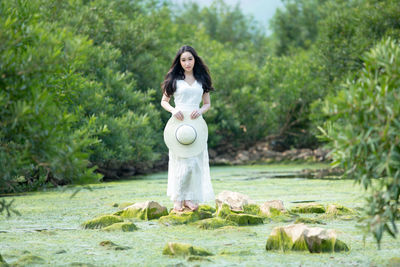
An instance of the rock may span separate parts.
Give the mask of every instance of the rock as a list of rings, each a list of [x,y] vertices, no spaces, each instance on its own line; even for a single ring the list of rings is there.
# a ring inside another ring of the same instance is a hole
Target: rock
[[[207,219],[196,222],[196,225],[201,229],[207,229],[205,230],[211,229],[215,229],[220,228],[226,226],[236,226],[238,225],[234,222],[219,218],[210,218],[208,219]]]
[[[283,201],[279,200],[271,200],[273,201],[268,201],[263,203],[260,207],[260,211],[261,215],[270,216],[276,215],[280,215],[281,213],[286,211],[283,204]]]
[[[263,218],[259,216],[247,214],[231,214],[226,217],[227,222],[228,221],[231,221],[235,223],[240,226],[248,225],[252,225],[263,224]]]
[[[124,222],[122,221],[124,220],[119,217],[114,215],[105,215],[96,218],[92,220],[87,221],[82,224],[82,227],[85,229],[92,229],[103,228],[111,225],[115,223],[117,223]]]
[[[298,213],[325,213],[325,208],[322,204],[312,203],[308,203],[310,204],[306,204],[298,205],[296,206],[291,209],[291,212]]]
[[[337,235],[335,231],[331,229],[325,229],[317,227],[309,227],[303,224],[293,224],[285,227],[275,227],[268,238],[266,246],[266,250],[281,250],[285,251],[289,250],[300,251],[308,251],[312,253],[329,252],[349,251],[348,245],[337,239]]]
[[[327,206],[326,212],[327,214],[338,215],[351,215],[356,213],[355,211],[351,209],[341,205],[337,204],[331,204]]]
[[[130,247],[124,246],[120,246],[116,244],[109,240],[101,241],[99,245],[103,246],[109,249],[118,250],[125,250],[130,249]]]
[[[315,224],[320,224],[325,225],[327,224],[319,220],[312,218],[308,218],[300,217],[299,219],[298,217],[294,223],[296,224],[300,223]]]
[[[256,204],[247,204],[249,205],[244,205],[243,208],[243,213],[255,215],[260,215],[260,207]]]
[[[11,266],[27,266],[44,264],[45,262],[46,261],[42,258],[41,257],[30,254],[26,255],[25,255],[18,259],[18,261],[12,264],[14,265]]]
[[[204,207],[199,206],[199,209],[196,211],[192,211],[189,209],[185,208],[183,212],[179,212],[172,210],[170,214],[166,216],[160,217],[159,222],[165,225],[173,225],[186,224],[205,219],[210,218],[212,218],[212,211],[211,213],[212,208],[210,209],[207,207],[202,206]]]
[[[124,202],[122,203],[118,205],[117,204],[118,209],[122,210],[129,206],[134,205],[134,202]]]
[[[148,220],[157,219],[163,216],[168,215],[168,212],[166,207],[162,206],[158,203],[153,201],[145,201],[147,202],[136,203],[123,209],[122,211],[119,211],[113,214],[126,218],[138,218],[144,220]]]
[[[229,215],[233,213],[230,209],[230,208],[228,204],[222,204],[221,207],[219,207],[216,213],[216,216],[224,219]]]
[[[221,208],[223,204],[225,204],[229,205],[230,210],[234,211],[243,212],[244,210],[244,206],[246,205],[253,204],[257,204],[253,201],[246,195],[236,192],[229,191],[225,190],[220,193],[216,196],[216,201],[217,209]]]
[[[180,256],[192,256],[190,255],[199,256],[208,256],[213,255],[213,254],[200,247],[195,247],[189,244],[177,243],[169,242],[165,247],[163,250],[163,255]]]
[[[107,231],[115,231],[130,232],[134,231],[138,229],[136,225],[134,223],[130,222],[118,222],[120,223],[115,223],[102,229],[102,230]]]

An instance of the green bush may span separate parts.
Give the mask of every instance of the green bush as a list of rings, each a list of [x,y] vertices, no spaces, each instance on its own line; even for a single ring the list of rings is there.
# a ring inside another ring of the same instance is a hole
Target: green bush
[[[363,69],[357,74],[358,78],[347,82],[337,96],[326,98],[324,113],[330,117],[325,135],[331,141],[332,153],[336,164],[344,168],[347,176],[353,178],[367,189],[371,190],[365,207],[366,215],[366,228],[373,233],[378,243],[381,241],[383,233],[386,232],[393,236],[397,234],[396,220],[400,218],[399,210],[400,182],[400,77],[400,43],[388,38],[380,42],[363,57]]]

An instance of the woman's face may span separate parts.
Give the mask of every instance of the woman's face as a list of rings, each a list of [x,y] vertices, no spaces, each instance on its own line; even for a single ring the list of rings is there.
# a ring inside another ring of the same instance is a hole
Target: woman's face
[[[180,63],[185,72],[192,72],[195,62],[194,56],[189,52],[185,52],[181,54],[180,59]]]

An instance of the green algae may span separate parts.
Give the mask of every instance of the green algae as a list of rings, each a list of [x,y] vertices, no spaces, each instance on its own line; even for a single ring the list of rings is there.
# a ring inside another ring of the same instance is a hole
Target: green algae
[[[387,264],[388,267],[400,267],[400,257],[394,257],[390,258]]]
[[[248,214],[256,215],[260,215],[260,207],[256,204],[248,204],[243,206],[243,211],[244,209],[243,213]]]
[[[165,204],[169,209],[174,205],[165,194],[166,186],[166,172],[131,179],[130,180],[90,185],[91,191],[82,190],[72,200],[70,197],[75,188],[36,192],[16,197],[16,206],[23,216],[7,218],[0,216],[0,230],[5,231],[0,234],[0,250],[5,260],[12,265],[19,257],[24,249],[47,260],[45,265],[66,266],[74,262],[95,266],[175,266],[180,263],[184,266],[264,266],[267,261],[270,266],[380,266],[386,266],[389,259],[395,255],[400,255],[400,240],[384,237],[379,252],[372,237],[367,235],[363,244],[363,232],[358,228],[356,220],[348,221],[332,219],[326,220],[329,227],[341,231],[341,240],[347,243],[352,250],[347,253],[330,254],[290,253],[283,254],[278,251],[267,252],[259,247],[265,247],[266,236],[273,228],[283,224],[272,220],[268,223],[249,227],[226,226],[207,232],[189,224],[165,227],[154,221],[134,221],[140,230],[132,233],[118,232],[90,231],[79,228],[80,223],[89,218],[94,218],[101,214],[111,214],[118,210],[109,203],[120,203],[124,200],[143,202],[149,199]],[[292,201],[307,200],[315,200],[324,205],[335,202],[354,209],[363,204],[363,190],[351,180],[288,179],[288,178],[245,180],[254,177],[259,177],[265,172],[271,173],[276,172],[280,174],[287,171],[298,171],[304,168],[314,168],[316,166],[292,165],[281,165],[222,167],[212,167],[211,172],[213,187],[216,194],[224,190],[229,189],[249,195],[259,204],[271,199],[281,199],[290,209]],[[167,241],[190,243],[207,249],[217,254],[211,258],[213,262],[188,262],[183,258],[161,256],[162,249]],[[111,240],[119,244],[132,247],[132,250],[122,251],[107,250],[99,246],[101,240]],[[56,234],[50,235],[32,231],[32,228],[48,229]],[[53,253],[63,248],[68,252],[60,255]],[[231,255],[219,255],[222,250],[231,251]],[[242,251],[250,251],[251,253],[239,253]],[[7,201],[13,198],[5,197]]]
[[[248,214],[231,214],[226,217],[227,222],[228,221],[231,221],[235,223],[240,226],[252,225],[263,224],[263,218],[259,216]]]
[[[134,223],[130,222],[118,222],[120,223],[115,223],[102,229],[104,231],[115,231],[130,232],[134,231],[138,229],[136,225]]]
[[[196,247],[189,244],[169,242],[164,248],[162,253],[163,255],[178,256],[187,256],[191,255],[196,256],[209,256],[214,255],[201,247]]]
[[[206,219],[196,222],[195,224],[198,228],[207,230],[221,228],[221,227],[230,226],[236,226],[238,225],[234,222],[230,221],[220,218],[208,218],[210,219]]]
[[[132,207],[128,207],[124,209],[113,214],[124,218],[137,218],[143,220],[148,220],[159,219],[160,217],[168,215],[168,211],[164,208],[161,212],[156,208],[144,208],[144,209]]]
[[[206,209],[199,209],[195,211],[187,211],[179,212],[171,211],[171,213],[167,215],[162,217],[159,219],[159,223],[166,225],[175,225],[186,224],[205,219],[212,218],[212,213]]]
[[[225,219],[228,215],[233,214],[233,213],[230,208],[228,204],[222,204],[222,206],[217,208],[216,215],[218,217]]]
[[[0,255],[0,267],[5,267],[9,266],[5,260],[3,258],[1,254]]]
[[[120,217],[113,215],[104,215],[102,216],[101,216],[91,220],[89,220],[83,223],[82,226],[85,229],[94,229],[103,228],[111,225],[115,223],[118,223],[123,222],[123,218],[122,220]]]
[[[266,250],[277,250],[286,251],[291,250],[293,246],[293,242],[292,240],[281,227],[277,231],[279,232],[275,235],[270,235],[268,239],[267,240],[266,246]]]
[[[298,205],[294,207],[292,207],[291,212],[296,213],[325,213],[326,209],[325,208],[322,204],[305,204],[301,205]]]
[[[118,209],[121,210],[125,209],[125,208],[130,206],[134,204],[134,202],[124,202],[120,204],[117,204]]]

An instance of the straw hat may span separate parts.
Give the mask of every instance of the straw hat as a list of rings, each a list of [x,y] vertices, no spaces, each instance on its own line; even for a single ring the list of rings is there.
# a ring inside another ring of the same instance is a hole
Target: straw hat
[[[184,119],[183,121],[179,120],[173,116],[169,120],[166,125],[164,131],[164,140],[166,145],[172,152],[178,156],[186,158],[195,156],[203,152],[206,147],[207,143],[208,135],[208,130],[207,125],[205,121],[201,115],[195,119],[190,118],[190,112],[184,112],[183,110]]]

